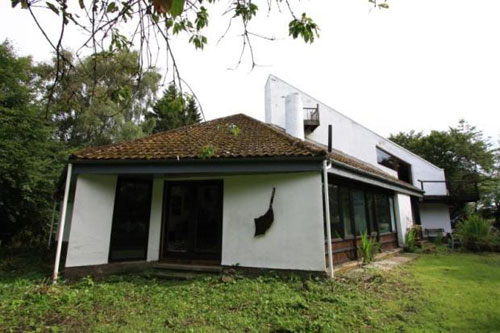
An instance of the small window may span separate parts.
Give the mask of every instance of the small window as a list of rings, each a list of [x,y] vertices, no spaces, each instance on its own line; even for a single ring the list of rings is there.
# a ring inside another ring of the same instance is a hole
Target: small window
[[[376,149],[377,153],[377,163],[393,170],[397,171],[398,175],[398,179],[399,179],[408,183],[412,183],[411,170],[411,166],[407,163],[377,147]]]

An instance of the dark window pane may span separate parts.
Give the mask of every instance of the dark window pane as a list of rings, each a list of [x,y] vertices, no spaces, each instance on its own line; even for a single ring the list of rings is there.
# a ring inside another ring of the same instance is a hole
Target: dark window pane
[[[369,229],[371,233],[375,233],[377,231],[375,223],[376,219],[375,220],[374,207],[374,197],[373,193],[367,191],[366,196],[366,202],[368,215]]]
[[[367,220],[365,202],[364,192],[359,190],[353,190],[352,193],[353,211],[353,215],[355,224],[356,234],[359,235],[363,233],[367,232]]]
[[[346,237],[354,235],[352,233],[351,223],[350,202],[350,197],[348,188],[340,187],[340,195],[342,214],[344,228]]]
[[[398,167],[398,178],[403,181],[410,183],[411,183],[411,173],[410,171],[411,169],[409,165],[399,162]]]
[[[375,201],[377,221],[380,234],[381,233],[391,232],[391,216],[389,202],[388,195],[380,193],[376,193],[375,196]]]
[[[167,251],[172,252],[185,252],[188,250],[189,234],[189,222],[192,216],[193,209],[191,207],[194,200],[192,192],[189,187],[183,184],[184,185],[171,185],[169,188],[169,196],[167,200],[168,214],[168,220],[166,233],[167,241]]]
[[[394,198],[391,196],[389,196],[390,213],[391,221],[391,229],[392,231],[396,231],[396,219],[395,215]]]
[[[395,158],[391,155],[382,150],[377,148],[376,150],[377,152],[377,161],[378,163],[394,170],[397,170],[397,162]]]
[[[220,189],[217,184],[202,184],[197,189],[197,213],[194,226],[196,230],[195,245],[194,251],[212,254],[216,254],[219,247],[219,241],[221,214],[221,200]]]
[[[328,188],[329,190],[329,196],[330,218],[332,239],[343,238],[342,226],[341,223],[339,207],[338,186],[329,184]]]
[[[151,205],[152,180],[122,178],[118,180],[114,208],[110,248],[110,261],[141,259],[146,259],[147,244],[149,229],[149,221]]]

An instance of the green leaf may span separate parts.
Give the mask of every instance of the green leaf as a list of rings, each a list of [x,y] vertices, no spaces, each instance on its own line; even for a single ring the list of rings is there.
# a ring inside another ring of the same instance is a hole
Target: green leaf
[[[171,15],[174,16],[174,17],[179,15],[182,14],[184,8],[185,0],[173,0],[172,3],[172,5],[170,11]]]
[[[110,13],[115,12],[118,8],[117,9],[116,4],[115,2],[111,2],[107,7],[107,12]]]
[[[48,8],[52,10],[52,11],[58,15],[59,15],[59,11],[55,5],[49,2],[46,2]]]

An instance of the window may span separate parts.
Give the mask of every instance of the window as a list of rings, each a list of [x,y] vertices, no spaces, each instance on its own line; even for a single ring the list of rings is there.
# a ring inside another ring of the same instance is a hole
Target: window
[[[331,235],[333,239],[342,238],[343,232],[340,215],[339,206],[339,194],[338,196],[339,189],[337,185],[329,184],[328,189],[329,187],[329,193],[330,215],[331,231]]]
[[[152,179],[129,178],[119,177],[117,184],[117,189],[115,199],[111,235],[109,261],[142,260],[146,259],[146,255],[148,239],[152,189]]]
[[[376,217],[379,231],[381,234],[393,231],[391,230],[391,212],[389,202],[389,198],[387,194],[381,193],[375,193],[375,199]]]
[[[392,194],[381,190],[378,191],[374,188],[363,188],[353,185],[329,184],[329,199],[330,211],[331,233],[333,239],[347,239],[352,238],[355,233],[357,237],[366,232],[374,235],[378,233],[382,234],[396,231],[396,223],[394,201]]]
[[[350,206],[351,202],[349,193],[349,189],[345,187],[340,187],[340,198],[343,224],[345,233],[344,234],[345,237],[349,237],[353,235],[351,221],[351,213]]]
[[[389,202],[391,218],[391,227],[392,231],[396,231],[396,223],[395,212],[394,199],[391,195],[389,198]]]
[[[408,183],[412,183],[411,170],[411,166],[407,163],[377,147],[376,149],[377,153],[377,163],[393,170],[397,171],[398,175],[398,179],[399,179]]]
[[[376,221],[375,217],[374,204],[374,194],[371,192],[366,192],[366,201],[367,211],[368,217],[369,229],[372,234],[377,232],[377,229],[375,221]]]
[[[365,200],[365,193],[360,190],[353,190],[352,192],[353,214],[355,225],[356,230],[356,234],[359,235],[368,231],[368,227],[366,211]]]

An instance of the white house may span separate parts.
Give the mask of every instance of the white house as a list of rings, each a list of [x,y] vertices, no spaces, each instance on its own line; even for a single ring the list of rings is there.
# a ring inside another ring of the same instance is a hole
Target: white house
[[[274,76],[270,76],[266,86],[265,123],[241,114],[218,119],[157,134],[133,141],[78,151],[70,159],[67,214],[63,239],[68,245],[63,269],[69,274],[133,263],[199,264],[221,266],[324,272],[333,264],[355,259],[361,232],[371,233],[388,249],[403,245],[405,232],[416,222],[427,228],[440,228],[450,232],[448,207],[438,200],[447,196],[443,170],[382,137]],[[257,219],[266,214],[259,235]],[[329,125],[331,129],[331,149],[328,149]],[[328,197],[328,205],[323,204]]]

